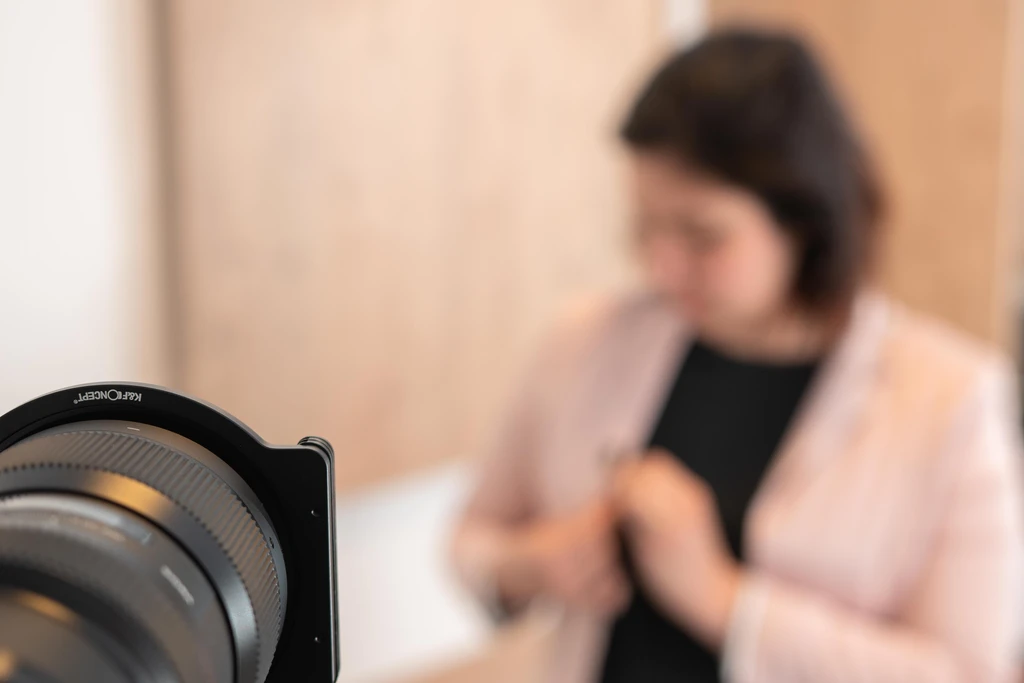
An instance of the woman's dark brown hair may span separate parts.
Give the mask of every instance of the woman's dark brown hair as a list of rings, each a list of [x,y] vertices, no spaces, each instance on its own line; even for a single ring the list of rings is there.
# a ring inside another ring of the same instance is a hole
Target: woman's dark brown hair
[[[623,125],[621,136],[634,151],[668,152],[684,164],[756,193],[767,205],[782,228],[792,233],[802,252],[794,287],[797,301],[814,308],[835,309],[849,302],[866,270],[882,208],[882,193],[865,153],[822,70],[808,48],[793,35],[741,29],[719,31],[666,61],[642,92]]]

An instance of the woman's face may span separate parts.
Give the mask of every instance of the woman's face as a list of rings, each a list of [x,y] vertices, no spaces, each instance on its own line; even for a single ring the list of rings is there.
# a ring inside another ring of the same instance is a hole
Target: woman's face
[[[689,171],[665,155],[639,152],[633,156],[633,189],[636,214],[635,235],[641,259],[651,285],[678,305],[690,323],[705,333],[726,333],[754,327],[787,308],[792,290],[797,256],[795,245],[772,217],[766,205],[752,193]]]

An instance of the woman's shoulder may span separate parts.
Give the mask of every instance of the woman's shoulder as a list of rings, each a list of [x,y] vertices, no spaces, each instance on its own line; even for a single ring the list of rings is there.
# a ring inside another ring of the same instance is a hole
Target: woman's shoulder
[[[672,327],[681,323],[655,294],[642,290],[620,292],[603,292],[577,297],[566,303],[555,317],[548,339],[548,345],[558,348],[572,348],[577,351],[636,334],[643,334],[652,327]]]
[[[573,299],[562,307],[547,326],[534,355],[530,376],[547,384],[556,384],[577,376],[586,369],[623,353],[635,355],[637,349],[643,350],[652,332],[672,330],[672,317],[653,295],[642,292],[612,292],[592,294]]]
[[[933,372],[952,375],[973,375],[996,366],[1008,367],[1010,361],[1005,354],[993,345],[954,327],[948,322],[898,303],[889,303],[891,320],[889,342],[904,357],[904,361],[913,365],[927,367]]]
[[[915,395],[927,404],[939,399],[958,405],[969,399],[993,390],[1011,395],[1007,397],[1015,400],[1016,379],[1013,365],[1008,356],[996,347],[955,328],[947,322],[897,303],[887,302],[890,320],[883,348],[885,375],[890,382],[899,385],[905,393]]]
[[[1008,357],[997,348],[928,315],[893,304],[876,385],[879,391],[873,414],[890,433],[897,433],[899,448],[887,449],[885,455],[909,464],[915,488],[941,506],[950,505],[948,496],[956,484],[971,479],[977,492],[980,480],[996,495],[1010,487],[1016,492],[1020,480],[1022,448],[1020,425],[1021,418],[1017,374]]]

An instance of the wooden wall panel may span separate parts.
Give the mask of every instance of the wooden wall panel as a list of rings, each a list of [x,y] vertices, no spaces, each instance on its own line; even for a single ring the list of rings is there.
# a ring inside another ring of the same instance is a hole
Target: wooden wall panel
[[[837,77],[871,144],[891,191],[893,204],[881,277],[886,287],[900,298],[943,317],[984,338],[1008,345],[1015,341],[1010,315],[1014,301],[1011,288],[1012,244],[1021,226],[1020,202],[1009,202],[1000,192],[1022,193],[1021,188],[1007,182],[1008,154],[1018,152],[1011,142],[1023,120],[1008,117],[1008,102],[1019,95],[1020,81],[1011,78],[1020,50],[1010,51],[1009,26],[1021,20],[1021,0],[973,0],[969,2],[922,0],[857,0],[708,0],[713,23],[761,21],[797,27],[810,35]]]
[[[570,294],[619,283],[627,276],[613,131],[626,95],[658,47],[657,2],[410,0],[367,0],[280,2],[265,0],[181,0],[170,4],[174,111],[177,260],[182,326],[182,383],[186,390],[224,406],[272,440],[291,442],[308,433],[321,433],[336,443],[341,485],[350,486],[478,450],[510,383],[555,307]]]

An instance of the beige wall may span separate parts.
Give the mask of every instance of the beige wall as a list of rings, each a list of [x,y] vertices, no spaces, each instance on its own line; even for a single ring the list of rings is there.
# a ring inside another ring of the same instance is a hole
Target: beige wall
[[[340,449],[339,480],[346,487],[477,450],[514,376],[556,305],[575,293],[613,285],[626,278],[621,197],[610,139],[625,96],[658,46],[657,0],[599,3],[588,0],[495,2],[376,0],[328,3],[181,0],[170,5],[181,311],[184,388],[231,410],[271,440],[292,441],[309,432],[323,432]]]
[[[893,205],[881,278],[889,291],[984,338],[1008,345],[1016,340],[1010,324],[1012,251],[1021,224],[1020,203],[1021,186],[1007,174],[1022,155],[1013,128],[1024,124],[1020,110],[1008,115],[1009,105],[1021,92],[1020,51],[1007,39],[1013,29],[1020,39],[1021,0],[977,0],[939,3],[932,0],[862,0],[843,2],[831,0],[708,0],[713,23],[761,19],[805,29],[825,55],[865,131],[891,190]]]

